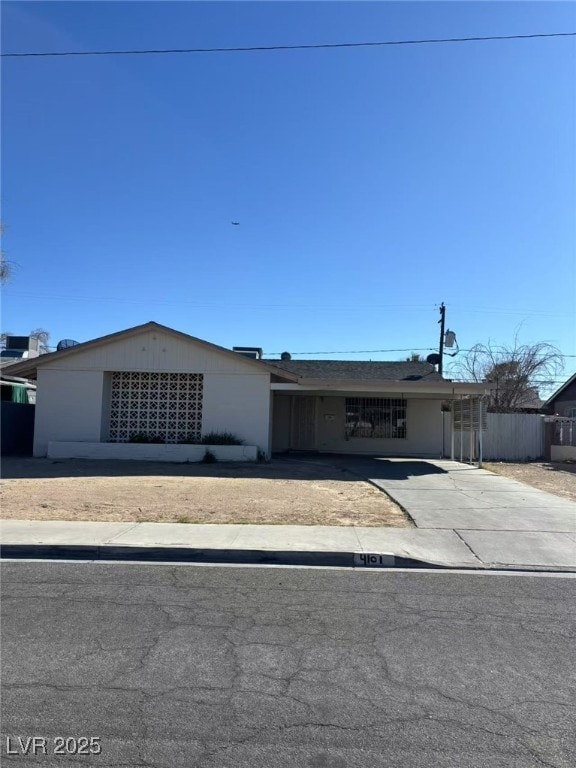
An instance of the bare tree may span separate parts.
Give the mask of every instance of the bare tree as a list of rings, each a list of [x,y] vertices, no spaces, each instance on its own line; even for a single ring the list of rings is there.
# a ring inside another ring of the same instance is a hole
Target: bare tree
[[[423,356],[419,353],[415,352],[411,352],[409,357],[405,358],[406,362],[424,362],[424,360]]]
[[[0,350],[5,349],[6,345],[6,338],[11,335],[14,335],[10,332],[3,332],[1,333],[0,334]]]
[[[12,264],[5,257],[4,253],[0,252],[0,283],[3,284],[7,282],[10,278],[12,274]]]
[[[454,364],[453,371],[463,379],[478,382],[491,382],[496,384],[490,403],[494,408],[507,409],[529,405],[538,397],[540,388],[550,387],[556,381],[564,366],[563,357],[558,348],[546,342],[530,344],[520,344],[516,334],[512,344],[499,346],[490,341],[486,344],[476,344]]]
[[[6,257],[3,251],[0,249],[0,284],[6,283],[10,278],[12,274],[13,270],[13,264]],[[4,226],[0,221],[0,238],[4,232]]]

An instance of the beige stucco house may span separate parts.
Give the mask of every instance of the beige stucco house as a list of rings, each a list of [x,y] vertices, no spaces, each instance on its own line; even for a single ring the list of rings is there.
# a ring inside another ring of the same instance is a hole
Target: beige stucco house
[[[197,443],[210,432],[232,432],[244,441],[242,446],[218,446],[214,449],[221,460],[250,460],[276,452],[298,450],[434,457],[442,455],[443,438],[442,401],[477,402],[488,392],[485,385],[452,382],[442,378],[429,363],[267,360],[224,348],[152,322],[10,366],[10,374],[38,380],[33,455],[54,457],[163,459],[173,461],[201,460],[206,448]],[[133,442],[134,435],[153,435],[159,442],[151,444]]]

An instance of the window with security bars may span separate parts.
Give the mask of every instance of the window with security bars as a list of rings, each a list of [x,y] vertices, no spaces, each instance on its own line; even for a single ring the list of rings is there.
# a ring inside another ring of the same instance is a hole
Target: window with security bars
[[[202,414],[203,374],[174,373],[114,372],[111,374],[109,440],[116,442],[128,442],[136,435],[144,435],[149,438],[159,438],[164,442],[171,443],[200,441],[201,436]]]
[[[406,403],[405,399],[379,398],[346,398],[346,415],[345,426],[347,438],[406,438]]]

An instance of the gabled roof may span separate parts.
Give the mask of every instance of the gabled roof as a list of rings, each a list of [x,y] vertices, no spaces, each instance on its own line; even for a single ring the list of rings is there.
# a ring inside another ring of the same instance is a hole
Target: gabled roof
[[[266,362],[290,373],[298,375],[301,379],[366,380],[417,381],[444,381],[443,377],[436,371],[433,365],[425,362],[410,362],[398,361],[394,362],[374,361],[305,360],[267,360]]]
[[[544,408],[549,405],[571,384],[576,381],[576,372],[571,377],[554,392],[548,399],[544,404]]]
[[[4,371],[13,375],[28,377],[35,377],[37,368],[45,365],[55,360],[59,360],[99,346],[137,335],[145,331],[155,331],[167,333],[189,342],[193,342],[213,351],[238,361],[239,353],[176,330],[155,322],[151,321],[146,323],[85,342],[54,352],[41,355],[6,367]],[[297,375],[284,371],[278,370],[268,362],[245,357],[241,357],[243,363],[259,369],[265,369],[272,374],[286,381],[293,382],[297,381]]]

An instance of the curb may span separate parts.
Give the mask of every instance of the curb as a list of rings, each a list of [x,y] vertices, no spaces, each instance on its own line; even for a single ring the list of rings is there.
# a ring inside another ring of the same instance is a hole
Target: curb
[[[0,547],[0,559],[35,559],[164,562],[210,563],[215,564],[293,565],[327,567],[366,568],[435,568],[448,570],[467,566],[443,565],[384,553],[304,551],[204,549],[185,547],[151,547],[100,545],[83,545],[5,544]]]
[[[513,565],[502,563],[483,563],[476,565],[427,561],[386,553],[273,550],[207,549],[184,547],[149,546],[80,545],[40,544],[0,544],[0,560],[48,560],[122,562],[191,563],[242,565],[272,565],[349,568],[358,570],[367,569],[431,569],[447,573],[451,571],[467,571],[471,573],[497,571],[545,573],[576,573],[576,566],[551,566]]]

